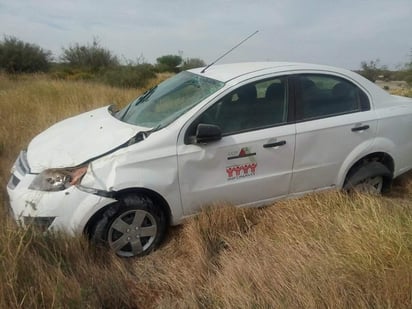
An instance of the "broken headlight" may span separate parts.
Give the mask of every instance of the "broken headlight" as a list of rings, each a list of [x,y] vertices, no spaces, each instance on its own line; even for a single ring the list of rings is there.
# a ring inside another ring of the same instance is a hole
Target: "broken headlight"
[[[45,170],[36,176],[29,187],[29,189],[43,191],[60,191],[64,190],[73,185],[79,184],[82,178],[87,171],[87,166],[84,166],[75,168],[55,169],[49,169]]]

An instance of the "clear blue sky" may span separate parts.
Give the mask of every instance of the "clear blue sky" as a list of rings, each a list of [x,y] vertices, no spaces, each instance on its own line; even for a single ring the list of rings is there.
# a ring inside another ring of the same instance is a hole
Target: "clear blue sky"
[[[93,37],[98,37],[101,45],[120,57],[133,60],[141,56],[153,63],[160,55],[183,53],[183,57],[197,57],[209,62],[230,48],[255,30],[261,31],[243,45],[221,61],[221,63],[244,61],[294,61],[327,64],[353,69],[359,68],[361,61],[378,59],[392,68],[409,60],[412,44],[412,0],[336,0],[332,1],[322,0],[256,1],[244,0],[171,0],[82,1],[78,0],[0,0],[0,35],[11,35],[28,42],[35,43],[46,49],[51,50],[57,59],[61,53],[62,48],[74,43],[84,44],[92,41]]]

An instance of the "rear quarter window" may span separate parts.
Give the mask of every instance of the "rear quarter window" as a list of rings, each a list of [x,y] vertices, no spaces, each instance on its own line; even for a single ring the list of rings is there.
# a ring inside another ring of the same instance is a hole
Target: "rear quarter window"
[[[357,86],[351,82],[343,78],[329,75],[313,74],[303,74],[298,76],[297,81],[297,116],[298,120],[306,120],[322,118],[338,115],[363,111],[370,109],[369,99],[365,93]]]

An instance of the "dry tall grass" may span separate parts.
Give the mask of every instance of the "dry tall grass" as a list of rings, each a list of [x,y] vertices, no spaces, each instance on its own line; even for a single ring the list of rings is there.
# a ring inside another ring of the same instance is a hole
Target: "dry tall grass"
[[[217,205],[204,211],[181,227],[173,228],[166,242],[159,250],[144,258],[127,260],[118,258],[101,249],[92,247],[81,237],[71,238],[58,234],[45,236],[31,230],[19,230],[5,215],[7,204],[5,189],[10,167],[18,153],[34,135],[59,119],[115,101],[122,103],[130,101],[139,91],[115,89],[95,84],[54,81],[41,76],[20,78],[15,80],[0,75],[0,202],[0,308],[247,308],[329,308],[412,308],[412,173],[397,181],[392,194],[383,198],[360,195],[350,196],[336,192],[328,192],[280,202],[272,207],[261,209],[238,209],[225,205]]]
[[[392,90],[390,92],[393,94],[403,96],[412,97],[412,88],[410,87],[408,88],[404,88]]]

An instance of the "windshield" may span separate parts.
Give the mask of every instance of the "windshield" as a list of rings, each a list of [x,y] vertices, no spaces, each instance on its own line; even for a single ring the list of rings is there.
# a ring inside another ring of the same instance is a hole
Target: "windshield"
[[[218,81],[185,71],[178,74],[146,92],[117,113],[116,117],[122,121],[132,124],[152,128],[161,128],[171,123],[191,108],[224,86],[223,82]]]

